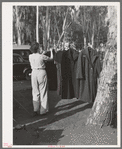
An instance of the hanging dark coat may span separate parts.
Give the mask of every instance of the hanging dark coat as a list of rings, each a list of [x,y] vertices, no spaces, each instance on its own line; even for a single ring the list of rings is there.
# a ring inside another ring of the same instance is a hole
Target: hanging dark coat
[[[98,78],[101,71],[101,69],[100,60],[98,55],[96,51],[89,47],[88,48],[81,50],[83,51],[79,54],[77,68],[77,73],[76,78],[77,78],[79,83],[78,90],[79,99],[85,102],[91,103],[94,102],[95,96],[96,98],[97,88],[97,78]]]
[[[76,79],[76,75],[77,63],[79,52],[74,50],[75,49],[70,49],[66,51],[65,50],[62,56],[61,68],[62,78],[62,93],[61,95],[62,99],[72,99],[72,98],[76,97],[76,83],[77,85]]]
[[[61,68],[62,55],[64,51],[57,51],[59,52],[55,53],[54,58],[54,63],[56,64],[57,72],[57,94],[60,95],[61,95],[62,91],[62,81]]]
[[[56,80],[57,76],[57,71],[56,67],[54,63],[54,61],[47,61],[45,62],[46,68],[46,69],[48,80],[48,84],[49,90],[56,90],[57,88],[57,78]],[[50,51],[46,51],[44,55],[49,56],[50,58],[51,52]],[[54,49],[53,51],[54,56],[55,54]]]

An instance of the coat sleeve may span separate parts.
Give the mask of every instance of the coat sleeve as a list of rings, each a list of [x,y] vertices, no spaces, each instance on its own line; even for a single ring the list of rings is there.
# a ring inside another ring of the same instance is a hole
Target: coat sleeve
[[[76,79],[83,79],[84,78],[83,69],[83,55],[81,51],[78,57],[77,67],[76,74]]]

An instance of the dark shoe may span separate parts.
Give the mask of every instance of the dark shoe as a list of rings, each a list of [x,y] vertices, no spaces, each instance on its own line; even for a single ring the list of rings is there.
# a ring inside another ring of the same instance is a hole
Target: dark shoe
[[[38,113],[37,112],[33,112],[32,117],[34,117],[38,115]]]

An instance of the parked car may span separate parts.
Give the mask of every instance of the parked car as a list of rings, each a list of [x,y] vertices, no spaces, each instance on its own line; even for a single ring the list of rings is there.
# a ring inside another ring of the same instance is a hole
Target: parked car
[[[23,59],[21,55],[14,53],[13,54],[13,76],[15,80],[18,80],[20,78],[25,78],[26,80],[30,80],[31,78],[30,74],[32,70],[31,71],[31,67],[29,61]]]
[[[25,60],[29,60],[29,56],[31,53],[30,49],[30,45],[13,45],[13,53],[15,53],[20,54],[23,58]]]

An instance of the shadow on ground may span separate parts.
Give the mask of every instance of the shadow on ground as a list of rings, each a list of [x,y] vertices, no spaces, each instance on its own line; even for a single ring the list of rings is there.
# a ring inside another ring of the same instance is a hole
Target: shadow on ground
[[[29,89],[27,90],[17,91],[13,92],[13,112],[14,124],[13,124],[14,126],[20,123],[22,124],[23,123],[28,123],[29,121],[33,121],[37,119],[44,118],[45,118],[45,116],[39,116],[32,118],[33,109],[32,98],[32,94],[31,89]],[[61,100],[59,96],[56,93],[56,91],[50,91],[49,94],[49,105],[50,111],[49,116],[54,110],[54,108],[59,101]],[[47,114],[46,116],[47,119]]]
[[[57,107],[55,110],[56,116],[54,113],[54,119],[52,119],[52,121],[47,124],[49,124],[53,123],[62,119],[66,118],[75,114],[79,112],[81,112],[87,109],[92,108],[92,104],[83,105],[85,104],[81,101],[75,101],[75,102],[68,104]]]
[[[18,130],[14,130],[13,133],[13,145],[57,145],[57,144],[59,141],[63,136],[61,135],[63,130],[62,129],[58,130],[43,130],[45,129],[38,130],[38,135],[37,133],[34,129],[33,127],[29,127],[25,130],[26,129]]]
[[[49,98],[50,112],[46,115],[41,116],[39,115],[35,117],[32,117],[31,114],[33,111],[32,98],[32,94],[30,89],[26,90],[20,91],[17,91],[13,93],[14,101],[13,99],[15,105],[14,106],[13,114],[14,122],[14,126],[16,126],[18,124],[27,124],[27,130],[13,130],[13,144],[16,145],[27,145],[31,144],[40,145],[56,145],[63,136],[61,135],[63,130],[63,126],[62,128],[59,127],[60,123],[59,121],[62,120],[63,124],[64,127],[68,125],[71,121],[69,120],[71,119],[70,116],[72,116],[73,121],[78,120],[79,120],[79,117],[73,115],[75,115],[83,111],[84,111],[84,115],[86,109],[90,109],[92,106],[91,104],[83,103],[83,102],[76,99],[69,99],[61,100],[56,91],[50,91],[49,94]],[[55,127],[50,129],[52,130],[45,129],[50,125],[55,125],[54,122],[59,122],[57,125],[59,126],[54,126]],[[36,128],[40,128],[38,130],[39,134],[39,138],[34,134]],[[65,123],[66,120],[66,125]],[[74,118],[75,116],[75,120]],[[68,124],[67,122],[68,120]]]
[[[30,88],[29,90],[17,91],[13,93],[13,98],[14,96],[13,103],[13,110],[14,126],[18,125],[16,124],[21,124],[30,123],[37,120],[41,120],[39,122],[41,121],[41,126],[47,124],[47,123],[49,124],[59,120],[63,118],[65,118],[89,108],[93,107],[92,106],[91,104],[88,104],[84,106],[84,103],[81,101],[76,100],[78,99],[69,100],[69,99],[61,101],[60,96],[58,96],[56,91],[50,91],[49,94],[49,105],[50,111],[47,115],[41,116],[32,117],[33,109],[32,98],[32,94]]]

